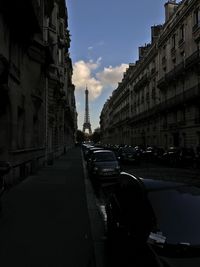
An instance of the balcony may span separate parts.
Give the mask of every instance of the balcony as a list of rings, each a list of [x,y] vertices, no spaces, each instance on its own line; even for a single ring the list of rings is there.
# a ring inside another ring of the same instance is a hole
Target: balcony
[[[196,23],[193,27],[193,37],[196,42],[198,42],[200,39],[200,23]]]
[[[168,128],[168,124],[166,122],[162,124],[162,128],[165,129],[166,129]]]
[[[49,64],[48,72],[48,76],[50,79],[55,81],[58,82],[60,81],[59,75],[58,68],[56,65],[52,64],[50,66]]]
[[[186,125],[186,121],[184,119],[180,121],[178,121],[178,126],[181,126],[179,127],[184,126]]]
[[[151,75],[152,75],[156,72],[156,68],[155,67],[151,69]]]
[[[175,96],[161,103],[156,105],[150,109],[136,115],[132,116],[132,118],[130,118],[129,123],[130,125],[139,122],[146,120],[154,116],[156,116],[160,113],[164,113],[167,111],[175,109],[175,110],[187,103],[191,102],[195,102],[199,103],[200,95],[200,86],[197,85],[189,89],[183,93]],[[180,120],[182,121],[176,122],[176,127],[181,127],[181,126],[185,125],[185,120]],[[171,128],[175,127],[173,124],[169,125],[170,129]],[[199,120],[199,116],[197,119]],[[199,121],[196,122],[199,123]]]
[[[191,102],[199,102],[200,94],[200,88],[198,85],[189,89],[184,92],[169,99],[168,99],[164,102],[160,103],[160,112],[164,112],[167,110],[178,109],[176,108],[181,107],[185,104]]]
[[[170,130],[174,130],[178,127],[177,123],[173,122],[174,123],[169,123],[168,125]]]
[[[178,43],[179,48],[182,47],[185,42],[183,38],[181,38]]]
[[[199,65],[200,59],[200,54],[198,50],[196,51],[190,56],[185,60],[185,68],[188,69],[192,68],[192,67],[197,65],[198,63]]]
[[[158,79],[157,86],[160,90],[161,90],[166,88],[167,84],[167,82],[165,76],[163,77],[159,80]]]
[[[173,130],[179,128],[183,126],[185,126],[186,122],[184,120],[180,121],[171,123],[168,124],[168,128],[171,130]]]
[[[128,120],[129,125],[135,124],[142,121],[146,121],[148,119],[154,116],[157,116],[159,109],[159,105],[157,105],[153,107],[152,108],[138,114],[129,118],[129,122]]]
[[[12,61],[10,64],[10,74],[17,83],[20,83],[20,77],[21,75],[20,70]]]
[[[139,91],[139,89],[144,87],[148,84],[149,80],[149,76],[148,78],[147,74],[146,74],[135,84],[134,89],[135,91]]]
[[[171,82],[176,80],[180,77],[185,74],[184,69],[184,62],[182,62],[176,66],[175,67],[175,68],[171,70],[171,71],[167,73],[165,77],[167,82]]]
[[[176,51],[175,47],[172,47],[171,52],[171,56],[173,60],[176,56]]]

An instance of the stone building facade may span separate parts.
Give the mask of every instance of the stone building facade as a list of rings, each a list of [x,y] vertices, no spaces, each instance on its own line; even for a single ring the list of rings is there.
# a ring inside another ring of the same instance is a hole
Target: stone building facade
[[[122,80],[110,98],[105,104],[102,110],[100,118],[100,122],[103,134],[102,141],[106,143],[111,143],[148,146],[153,145],[168,148],[169,146],[190,147],[197,148],[200,144],[200,4],[198,0],[184,0],[178,3],[175,1],[168,1],[165,5],[165,24],[151,27],[151,43],[139,48],[139,59],[134,64],[130,64]]]
[[[74,139],[77,126],[77,118],[74,94],[74,86],[72,83],[72,64],[69,54],[70,38],[67,21],[68,21],[67,11],[64,0],[52,0],[48,1],[44,0],[22,0],[12,3],[12,9],[8,1],[2,0],[0,8],[0,161],[9,161],[12,167],[7,179],[9,183],[13,183],[20,178],[22,179],[31,173],[35,172],[39,167],[48,163],[52,163],[54,158],[59,156],[71,146],[74,145]]]

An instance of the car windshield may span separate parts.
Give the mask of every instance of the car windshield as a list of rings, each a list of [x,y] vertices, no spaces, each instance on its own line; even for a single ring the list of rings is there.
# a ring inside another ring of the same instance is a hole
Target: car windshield
[[[167,189],[158,191],[151,191],[148,196],[157,219],[157,224],[158,230],[166,239],[166,244],[175,244],[186,243],[192,245],[200,245],[200,188],[192,186],[182,186],[180,187],[171,189]]]
[[[116,157],[115,157],[114,153],[107,152],[103,152],[101,153],[97,153],[94,155],[94,159],[99,162],[106,161],[116,161]]]

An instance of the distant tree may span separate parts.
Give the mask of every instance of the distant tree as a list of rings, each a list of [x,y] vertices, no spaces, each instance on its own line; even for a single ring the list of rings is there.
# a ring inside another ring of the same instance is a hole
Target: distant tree
[[[92,136],[92,140],[95,144],[96,143],[100,142],[100,128],[96,128],[93,133]]]
[[[81,143],[85,141],[85,135],[81,130],[77,130],[77,134],[76,137],[77,135],[76,140],[78,143]]]

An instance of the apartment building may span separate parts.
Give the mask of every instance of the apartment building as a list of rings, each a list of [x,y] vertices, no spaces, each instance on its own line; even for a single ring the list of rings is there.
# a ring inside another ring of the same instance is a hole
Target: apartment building
[[[106,130],[111,136],[103,136],[102,141],[105,142],[110,139],[112,143],[147,146],[152,145],[161,146],[165,148],[172,146],[191,147],[195,148],[200,145],[200,74],[199,70],[200,57],[199,53],[200,31],[200,6],[199,1],[195,0],[177,2],[175,1],[168,1],[165,5],[165,24],[151,27],[151,43],[139,48],[139,59],[134,64],[130,64],[123,78],[116,91],[107,102],[106,106],[110,108],[109,112],[113,117],[113,123],[115,130],[111,130],[111,123]],[[100,124],[104,126],[103,135],[105,129],[105,119],[108,112],[104,105],[100,119]]]
[[[12,3],[12,7],[7,0],[2,0],[0,7],[0,161],[6,161],[10,162],[11,170],[7,178],[8,183],[13,183],[18,179],[22,179],[31,173],[35,172],[39,167],[48,163],[52,163],[54,158],[62,154],[66,149],[74,144],[74,139],[76,128],[76,109],[74,95],[74,86],[71,81],[72,71],[72,65],[68,50],[70,46],[70,37],[67,22],[67,12],[64,0],[53,0],[49,1],[41,0],[33,1],[29,0],[25,1],[21,0]]]

